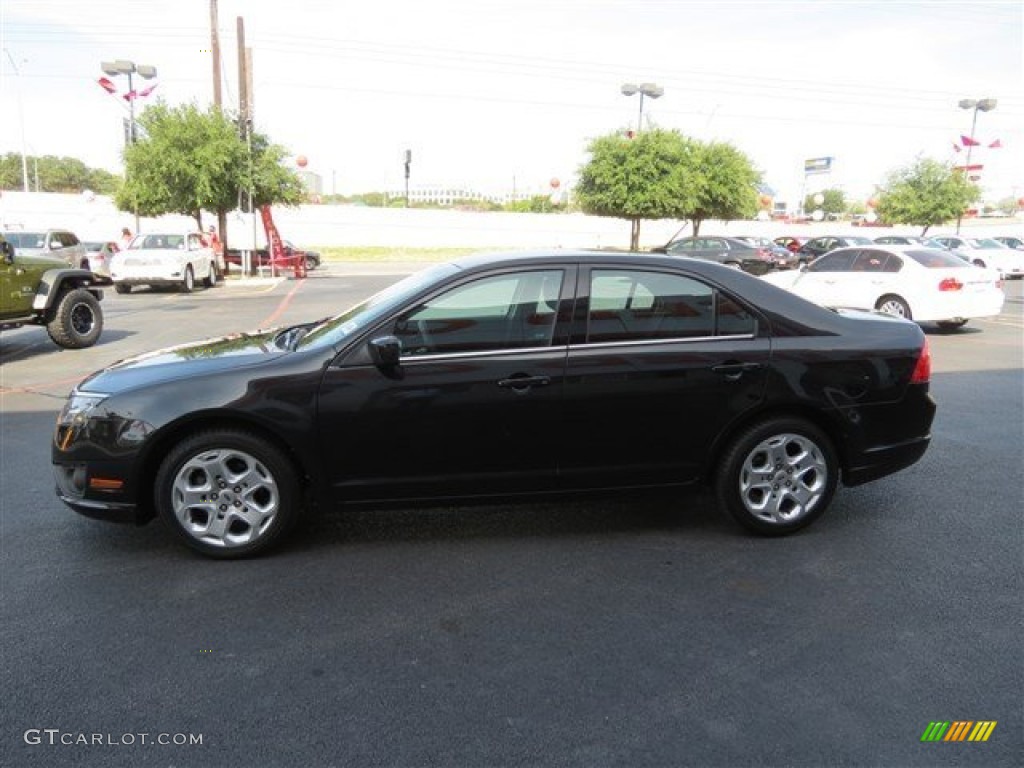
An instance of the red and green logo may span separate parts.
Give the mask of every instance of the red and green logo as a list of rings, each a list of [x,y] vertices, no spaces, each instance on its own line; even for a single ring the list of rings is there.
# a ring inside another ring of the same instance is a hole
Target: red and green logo
[[[988,740],[997,725],[997,721],[931,721],[920,738],[921,742],[961,742],[965,741],[976,742],[983,742]]]

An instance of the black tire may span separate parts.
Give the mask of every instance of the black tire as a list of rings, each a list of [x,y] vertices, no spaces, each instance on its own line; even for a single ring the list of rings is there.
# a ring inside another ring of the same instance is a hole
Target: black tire
[[[95,344],[101,335],[103,326],[103,317],[99,302],[90,292],[82,288],[75,288],[66,291],[59,296],[52,315],[47,324],[47,330],[52,340],[62,348],[77,349],[89,347]]]
[[[261,554],[278,545],[300,519],[302,497],[295,466],[277,447],[249,432],[228,429],[200,432],[173,447],[160,465],[155,481],[154,500],[159,516],[191,548],[207,556],[222,559],[234,559]]]
[[[132,286],[127,284],[115,283],[114,288],[116,293],[121,294],[130,294],[132,290]]]
[[[875,309],[884,313],[909,320],[913,319],[910,307],[902,297],[890,294],[883,296],[876,302]]]
[[[210,262],[207,275],[204,279],[204,286],[207,288],[211,288],[215,286],[217,281],[216,269],[214,263]]]
[[[190,293],[194,290],[195,284],[194,272],[191,265],[186,265],[185,271],[181,286],[181,291],[184,293]]]
[[[973,266],[974,265],[982,268],[986,268],[986,264],[982,259],[978,258],[977,258],[972,261]]]
[[[772,418],[750,427],[735,438],[724,452],[716,478],[715,489],[720,506],[745,528],[763,535],[781,535],[794,532],[810,524],[827,510],[839,480],[839,465],[836,452],[828,436],[810,422],[797,418]]]
[[[305,259],[305,267],[307,271],[311,271],[317,268],[319,264],[317,260],[312,257],[307,256]]]
[[[966,325],[968,321],[966,319],[962,320],[955,320],[939,321],[937,324],[939,328],[946,331],[950,331],[959,329]]]

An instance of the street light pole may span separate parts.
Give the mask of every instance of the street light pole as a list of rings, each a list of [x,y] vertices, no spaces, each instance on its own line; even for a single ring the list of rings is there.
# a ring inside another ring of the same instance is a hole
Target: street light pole
[[[993,110],[997,104],[997,100],[992,98],[988,98],[979,100],[971,99],[963,99],[957,103],[961,109],[973,109],[971,130],[967,147],[967,152],[965,164],[965,176],[969,180],[972,150],[975,142],[975,132],[978,113],[980,111],[987,112]],[[956,234],[960,234],[962,214],[959,214],[957,220]]]
[[[128,134],[126,138],[126,145],[134,144],[136,140],[136,131],[134,103],[137,96],[134,90],[133,81],[133,74],[137,74],[141,77],[148,80],[156,76],[157,72],[155,67],[148,65],[137,65],[134,61],[124,60],[116,60],[111,62],[101,62],[101,68],[104,73],[112,77],[120,75],[126,75],[128,80],[128,88],[127,99],[129,103],[129,115]],[[135,222],[135,233],[139,232],[139,218],[137,205],[134,212]],[[127,178],[127,164],[125,170]]]
[[[628,96],[632,96],[638,93],[640,94],[638,121],[637,133],[642,132],[642,124],[644,100],[644,96],[656,99],[663,95],[664,91],[663,87],[653,83],[643,83],[639,85],[631,83],[626,83],[621,86],[621,94]]]
[[[21,91],[22,91],[20,72],[9,50],[5,48],[4,50],[17,78],[17,93],[21,130],[21,141],[22,147],[21,155],[23,186],[23,192],[30,192],[26,153],[26,144],[25,121],[24,108]]]

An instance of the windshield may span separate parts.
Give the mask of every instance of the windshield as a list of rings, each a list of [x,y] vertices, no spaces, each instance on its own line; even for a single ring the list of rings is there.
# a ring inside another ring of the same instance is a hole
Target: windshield
[[[870,245],[874,243],[869,237],[862,237],[854,236],[846,238],[850,246],[851,245]]]
[[[128,247],[130,249],[156,249],[173,250],[184,249],[185,245],[185,240],[182,235],[170,234],[151,234],[135,237]]]
[[[382,319],[412,296],[439,279],[457,272],[458,268],[451,264],[447,263],[434,266],[409,276],[340,314],[316,326],[300,340],[296,348],[333,346],[355,333]]]
[[[972,239],[968,241],[971,246],[977,249],[1004,249],[1006,246],[991,238],[979,238],[977,239]]]
[[[45,233],[37,232],[8,232],[3,235],[6,240],[17,248],[45,248]]]

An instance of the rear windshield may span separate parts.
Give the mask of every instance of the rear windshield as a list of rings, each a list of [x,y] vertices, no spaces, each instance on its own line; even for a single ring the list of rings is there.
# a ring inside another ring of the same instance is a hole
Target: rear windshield
[[[966,268],[971,266],[968,262],[944,250],[926,249],[919,250],[908,250],[903,253],[908,256],[921,265],[927,268],[935,269],[944,268]]]

